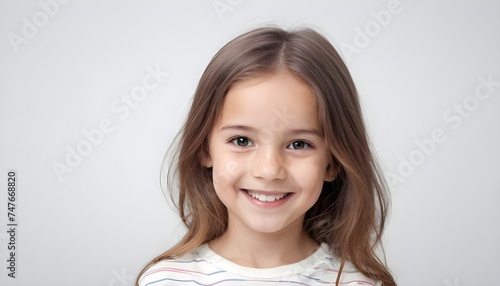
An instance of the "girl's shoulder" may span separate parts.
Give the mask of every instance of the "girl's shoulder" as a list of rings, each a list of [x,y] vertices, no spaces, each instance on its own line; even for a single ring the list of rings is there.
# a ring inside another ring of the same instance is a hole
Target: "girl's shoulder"
[[[196,279],[193,278],[202,275],[211,275],[212,272],[217,269],[213,263],[205,259],[200,253],[206,248],[208,248],[208,244],[204,244],[193,251],[184,254],[175,258],[162,260],[157,262],[151,266],[143,273],[139,279],[139,286],[154,285],[192,285]]]
[[[241,266],[223,258],[209,248],[206,243],[195,250],[173,259],[159,261],[153,265],[140,277],[139,286],[153,285],[157,286],[170,285],[217,285],[221,286],[228,285],[259,285],[263,283],[271,285],[316,285],[335,284],[340,265],[339,260],[331,254],[327,245],[323,243],[314,254],[303,260],[293,264],[264,269],[259,269]],[[340,282],[344,285],[377,285],[373,280],[369,279],[357,271],[350,263],[346,263],[343,269]]]

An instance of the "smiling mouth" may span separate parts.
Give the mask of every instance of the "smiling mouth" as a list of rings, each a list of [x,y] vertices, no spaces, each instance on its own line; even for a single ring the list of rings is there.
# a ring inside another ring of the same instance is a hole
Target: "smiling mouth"
[[[277,201],[283,199],[291,194],[291,193],[270,194],[266,195],[266,194],[259,193],[247,190],[242,190],[244,191],[250,196],[253,198],[263,202],[272,202]]]

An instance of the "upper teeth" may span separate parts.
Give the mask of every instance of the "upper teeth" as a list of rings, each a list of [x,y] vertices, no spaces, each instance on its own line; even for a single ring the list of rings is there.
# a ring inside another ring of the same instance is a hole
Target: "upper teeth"
[[[249,191],[247,191],[248,194],[254,198],[265,202],[270,202],[284,198],[286,195],[285,193],[276,195],[270,195],[260,194]]]

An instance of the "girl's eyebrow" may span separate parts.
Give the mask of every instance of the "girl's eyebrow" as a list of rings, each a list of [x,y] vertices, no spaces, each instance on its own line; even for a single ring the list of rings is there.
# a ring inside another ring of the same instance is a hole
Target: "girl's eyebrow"
[[[295,135],[307,134],[315,136],[322,138],[322,135],[319,130],[318,130],[314,128],[310,129],[292,129],[287,131],[286,133],[292,135],[297,136]],[[257,133],[257,129],[254,128],[249,126],[241,125],[227,125],[220,128],[220,131],[230,130],[241,131],[251,133]]]
[[[322,135],[320,131],[314,128],[312,129],[293,129],[288,132],[289,134],[294,135],[298,135],[305,134],[312,135],[317,137],[322,138]]]
[[[252,127],[241,125],[227,125],[220,128],[220,131],[228,130],[243,131],[253,133],[257,132],[256,131],[256,129]]]

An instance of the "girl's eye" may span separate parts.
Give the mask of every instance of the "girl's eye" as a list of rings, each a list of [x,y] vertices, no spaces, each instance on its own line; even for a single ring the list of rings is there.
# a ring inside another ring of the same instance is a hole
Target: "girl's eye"
[[[309,145],[309,144],[304,141],[295,141],[289,145],[290,150],[291,149],[298,150],[305,149],[312,146]]]
[[[236,137],[230,141],[232,142],[232,143],[240,147],[246,147],[253,146],[253,142],[248,139],[249,138],[243,137]]]

